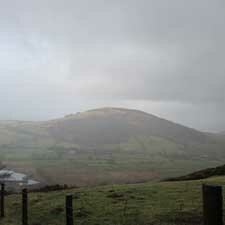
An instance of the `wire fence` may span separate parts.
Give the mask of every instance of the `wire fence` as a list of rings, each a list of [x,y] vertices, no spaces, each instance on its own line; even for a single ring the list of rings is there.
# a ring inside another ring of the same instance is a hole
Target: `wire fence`
[[[223,198],[222,187],[220,186],[204,185],[203,183],[202,187],[203,213],[203,224],[206,225],[223,225]],[[66,195],[65,196],[65,204],[64,208],[65,216],[65,220],[64,220],[66,225],[72,225],[76,224],[76,218],[74,214],[73,200],[78,196],[72,194],[68,194]],[[21,222],[17,224],[25,225],[29,225],[29,213],[31,209],[29,207],[29,194],[27,190],[28,189],[23,189],[21,193],[22,197],[21,206]],[[1,208],[0,211],[0,217],[3,218],[7,216],[5,212],[5,184],[1,184],[1,188],[0,195],[1,196],[0,203]],[[126,212],[126,209],[127,205],[126,205],[125,210]]]

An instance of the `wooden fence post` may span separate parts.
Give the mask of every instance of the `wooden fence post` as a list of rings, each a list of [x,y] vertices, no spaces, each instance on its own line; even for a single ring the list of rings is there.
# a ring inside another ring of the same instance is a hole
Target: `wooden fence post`
[[[73,196],[71,195],[67,195],[66,198],[66,225],[72,225],[74,224],[73,219]]]
[[[28,200],[27,189],[23,189],[22,192],[22,224],[24,225],[28,225]]]
[[[221,186],[217,186],[203,185],[202,189],[203,193],[203,215],[204,225],[223,225],[223,203],[222,188]]]
[[[5,185],[3,182],[1,185],[1,217],[2,219],[5,215],[4,210],[4,204],[5,190]]]

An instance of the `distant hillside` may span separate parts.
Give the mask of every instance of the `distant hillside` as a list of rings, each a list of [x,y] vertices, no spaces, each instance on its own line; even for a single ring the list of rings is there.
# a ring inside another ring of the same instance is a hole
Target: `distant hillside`
[[[178,181],[195,180],[204,179],[215,176],[225,176],[225,165],[221,166],[219,166],[214,168],[210,168],[198,171],[184,176],[168,179],[166,180],[169,181]]]
[[[116,108],[101,108],[79,113],[67,115],[63,118],[40,122],[6,121],[0,121],[0,156],[4,164],[17,170],[31,174],[37,179],[50,183],[66,183],[79,185],[92,185],[97,183],[132,182],[163,178],[180,175],[205,168],[219,165],[225,162],[225,142],[223,137],[217,135],[201,132],[158,117],[141,111],[128,109]]]
[[[91,110],[86,112],[68,116],[63,119],[48,122],[48,132],[54,137],[63,141],[89,147],[107,144],[116,144],[126,142],[131,138],[136,136],[154,136],[168,139],[181,144],[191,144],[198,143],[205,144],[210,141],[208,136],[195,130],[188,128],[140,111],[116,108],[104,108],[102,109]]]
[[[116,144],[122,143],[128,141],[130,138],[140,136],[153,136],[167,139],[183,145],[200,144],[210,144],[214,142],[213,138],[209,135],[157,117],[140,111],[117,108],[103,108],[69,115],[61,119],[52,120],[44,122],[31,122],[9,121],[4,121],[0,122],[0,144],[15,144],[24,145],[33,143],[34,145],[39,142],[47,142],[51,145],[53,143],[68,143],[86,147],[93,147],[101,145]]]

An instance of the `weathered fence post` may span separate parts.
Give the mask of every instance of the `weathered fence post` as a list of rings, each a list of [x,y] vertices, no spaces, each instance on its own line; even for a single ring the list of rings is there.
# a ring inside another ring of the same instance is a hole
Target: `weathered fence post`
[[[203,209],[204,225],[223,225],[223,203],[222,188],[221,186],[217,186],[203,185],[202,189],[203,193]]]
[[[23,189],[22,192],[22,224],[24,225],[28,225],[28,202],[27,189]]]
[[[2,218],[5,216],[4,213],[5,215],[4,210],[4,204],[5,190],[5,185],[3,182],[1,185],[1,218]]]
[[[67,195],[66,198],[66,225],[72,225],[74,224],[73,219],[73,196],[71,195]]]

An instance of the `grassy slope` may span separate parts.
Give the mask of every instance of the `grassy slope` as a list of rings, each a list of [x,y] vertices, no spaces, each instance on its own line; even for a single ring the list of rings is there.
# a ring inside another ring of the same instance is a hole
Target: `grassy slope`
[[[191,225],[200,224],[202,207],[201,192],[201,183],[208,183],[225,185],[225,177],[214,177],[206,180],[194,181],[176,182],[154,183],[155,182],[141,184],[123,185],[115,185],[92,188],[83,188],[71,190],[46,193],[33,193],[29,195],[29,203],[30,207],[29,212],[30,225],[37,225],[41,224],[50,225],[61,225],[65,224],[64,204],[64,198],[67,193],[71,193],[74,195],[75,219],[77,225],[116,225],[148,225],[152,224],[157,225],[189,224]],[[6,212],[6,218],[0,222],[1,225],[16,225],[20,224],[20,217],[21,213],[20,209],[21,197],[18,195],[12,195],[7,197],[6,202],[7,211]]]
[[[197,131],[139,111],[133,110],[107,108],[89,111],[59,119],[43,122],[30,122],[6,121],[0,122],[0,160],[9,167],[17,171],[26,173],[41,181],[44,181],[50,184],[57,183],[63,184],[65,183],[79,186],[118,183],[130,183],[162,178],[179,176],[188,173],[205,168],[218,166],[224,164],[225,154],[224,149],[225,143],[222,138]],[[75,154],[70,154],[71,149],[77,152]]]
[[[217,176],[224,176],[225,174],[225,165],[221,166],[213,168],[209,168],[192,173],[184,176],[172,178],[170,179],[165,179],[168,181],[177,181],[194,180],[205,179],[210,177]]]

